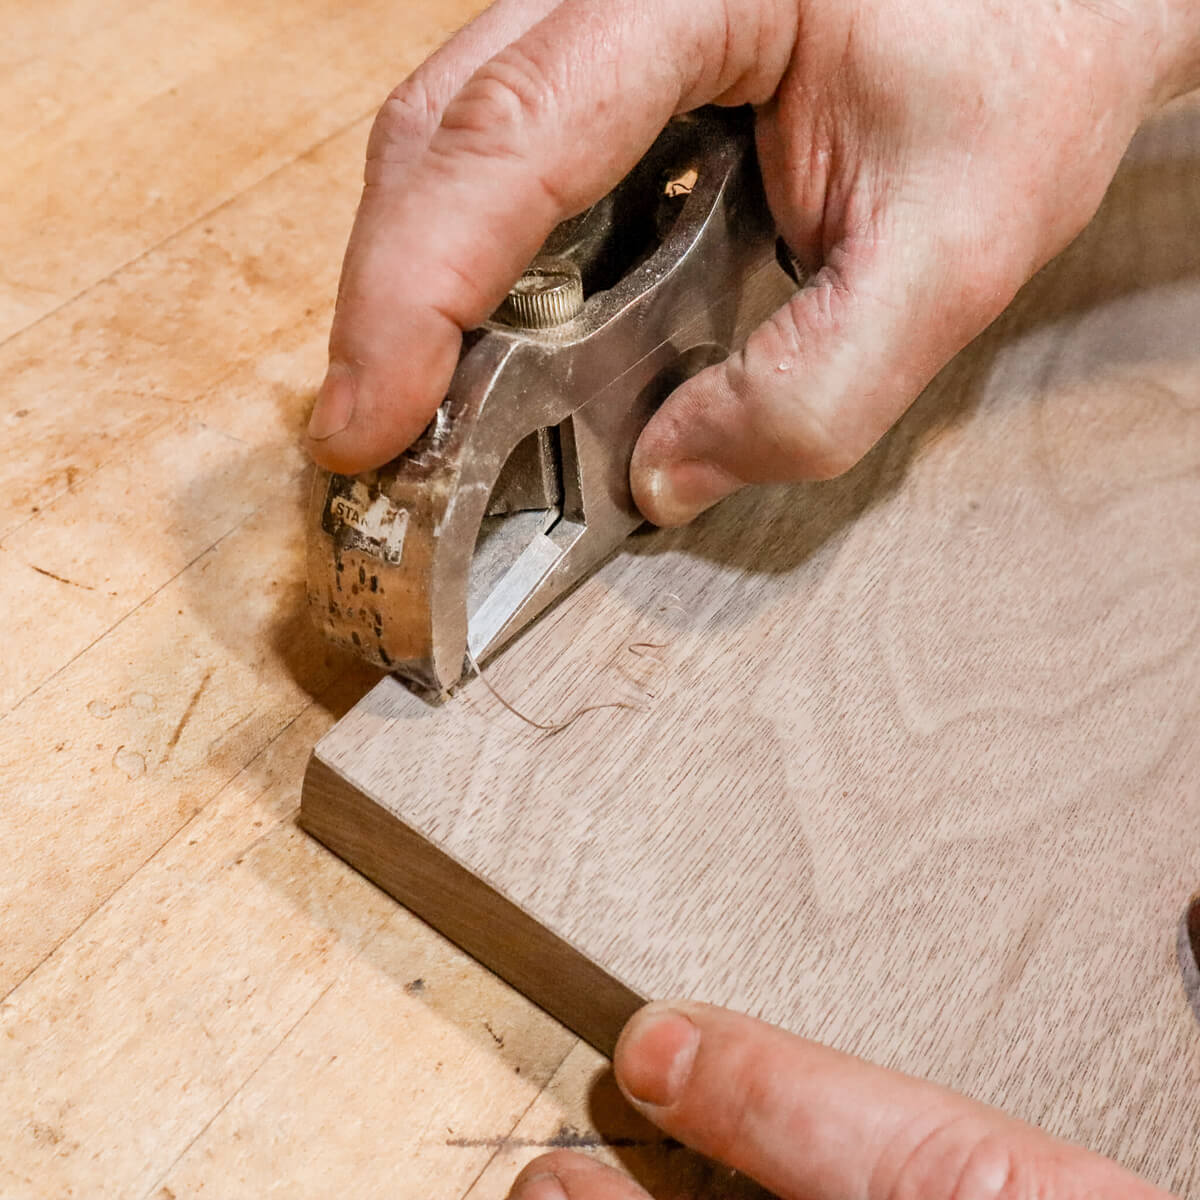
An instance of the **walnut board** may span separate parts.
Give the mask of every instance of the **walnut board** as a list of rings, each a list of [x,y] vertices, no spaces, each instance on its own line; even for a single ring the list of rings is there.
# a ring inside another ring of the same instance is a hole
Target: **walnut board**
[[[519,721],[475,678],[434,707],[385,678],[318,743],[306,780],[301,822],[325,843],[603,1051],[639,999],[683,994],[737,1007],[892,1066],[935,1078],[1109,1154],[1182,1194],[1200,1187],[1200,1028],[1189,1010],[1175,949],[1182,912],[1200,881],[1200,131],[1200,108],[1183,103],[1141,133],[1096,220],[1068,252],[1031,282],[1005,316],[943,372],[900,425],[851,475],[824,485],[743,492],[685,530],[644,533],[484,669],[498,693],[538,721],[560,720],[586,705],[613,703],[551,738]]]

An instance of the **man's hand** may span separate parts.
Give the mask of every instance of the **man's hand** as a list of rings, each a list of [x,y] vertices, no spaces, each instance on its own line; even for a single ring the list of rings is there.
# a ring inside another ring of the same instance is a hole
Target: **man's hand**
[[[1169,1200],[1168,1196],[1105,1159],[1052,1138],[997,1111],[939,1088],[868,1064],[737,1014],[706,1006],[687,1004],[671,1008],[653,1004],[636,1015],[623,1033],[613,1059],[618,1081],[627,1098],[654,1123],[682,1142],[745,1173],[784,1200]],[[622,1174],[578,1154],[557,1151],[532,1162],[516,1180],[509,1200],[649,1200],[644,1191]]]
[[[309,450],[321,464],[347,472],[381,464],[407,447],[431,420],[457,362],[461,333],[485,321],[555,224],[599,199],[631,169],[672,115],[708,103],[757,105],[760,162],[779,231],[814,279],[726,363],[708,369],[678,389],[647,426],[634,453],[631,484],[642,513],[659,524],[681,524],[744,483],[829,477],[852,466],[900,415],[941,366],[998,315],[1024,281],[1074,237],[1094,212],[1137,125],[1151,109],[1197,80],[1199,11],[1190,0],[500,0],[392,93],[370,138],[363,198],[346,257],[331,339],[331,364],[309,427]]]

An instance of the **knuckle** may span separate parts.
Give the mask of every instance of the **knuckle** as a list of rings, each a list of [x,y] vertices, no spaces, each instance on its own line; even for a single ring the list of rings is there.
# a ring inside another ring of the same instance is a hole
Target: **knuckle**
[[[1005,1139],[994,1136],[984,1136],[969,1150],[956,1171],[951,1171],[946,1200],[1038,1200],[1026,1172],[1021,1171],[1012,1149]]]
[[[544,125],[554,114],[557,107],[554,87],[546,72],[535,59],[518,45],[511,45],[476,72],[448,108],[443,119],[443,127],[467,139],[476,138],[491,153],[507,150],[515,154],[519,152],[530,131]]]
[[[556,177],[559,167],[544,161],[539,151],[548,130],[553,129],[560,107],[556,85],[535,58],[514,44],[478,70],[448,106],[441,120],[441,129],[452,139],[443,145],[435,139],[432,149],[472,157],[487,163],[513,163],[529,176],[529,182],[539,189],[552,213],[566,213],[571,207],[569,182]]]
[[[938,1121],[893,1163],[881,1160],[888,1172],[884,1186],[871,1194],[881,1200],[1063,1200],[1067,1198],[1061,1191],[1049,1188],[1029,1157],[1018,1152],[1010,1137],[974,1128],[978,1119],[968,1114]]]
[[[428,139],[438,124],[438,109],[433,95],[419,76],[413,76],[395,88],[389,95],[377,114],[369,137],[367,156],[368,162],[388,162],[400,148],[409,146],[415,141]]]

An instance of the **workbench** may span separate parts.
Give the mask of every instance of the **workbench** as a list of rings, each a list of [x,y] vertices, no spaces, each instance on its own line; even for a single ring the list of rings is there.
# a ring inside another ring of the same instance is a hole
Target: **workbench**
[[[304,603],[304,504],[311,475],[299,442],[325,364],[325,345],[343,246],[358,197],[367,132],[380,101],[478,5],[475,0],[295,0],[220,5],[213,0],[0,0],[0,1197],[326,1197],[499,1200],[522,1163],[549,1146],[579,1146],[623,1163],[664,1200],[700,1194],[723,1180],[721,1196],[750,1191],[682,1151],[624,1108],[604,1058],[346,866],[296,826],[305,761],[315,743],[380,677],[324,643],[310,626]],[[1188,102],[1165,114],[1137,147],[1127,183],[1165,196],[1153,219],[1122,224],[1119,258],[1101,264],[1126,279],[1111,287],[1096,267],[1095,294],[1120,296],[1148,260],[1146,283],[1168,307],[1200,289],[1200,238],[1194,236],[1200,113]],[[1173,361],[1148,382],[1130,423],[1176,414],[1160,449],[1173,512],[1200,512],[1200,361]],[[1195,724],[1167,727],[1151,699],[1121,720],[1146,723],[1145,756],[1128,780],[1175,782],[1179,836],[1200,847]],[[1159,660],[1124,665],[1169,688],[1174,713],[1196,715],[1198,623],[1168,630]],[[1179,1160],[1180,1130],[1158,1129],[1131,1165],[1181,1187],[1200,1167]],[[1041,354],[1070,323],[1070,311],[1038,329],[1031,303],[996,354],[1040,337]],[[1196,616],[1197,539],[1178,538],[1180,610]],[[952,1080],[936,1029],[898,1063]],[[1189,882],[1164,870],[1162,956]],[[1009,989],[1017,988],[1037,922],[1013,929]],[[957,426],[925,414],[910,442],[952,444]],[[1192,225],[1191,254],[1157,239],[1164,224]],[[1040,446],[1048,479],[1068,430],[1050,428]],[[1110,421],[1113,397],[1089,394],[1087,412]],[[793,729],[795,739],[837,736],[829,730]],[[1198,1040],[1179,1034],[1194,1069]]]

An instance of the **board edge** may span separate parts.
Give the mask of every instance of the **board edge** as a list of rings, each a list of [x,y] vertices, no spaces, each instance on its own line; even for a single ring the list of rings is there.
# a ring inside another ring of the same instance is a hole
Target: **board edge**
[[[586,956],[535,920],[531,915],[468,870],[321,759],[318,746],[310,755],[302,786],[299,826],[381,889],[606,1056],[611,1056],[622,1027],[645,1000]]]

